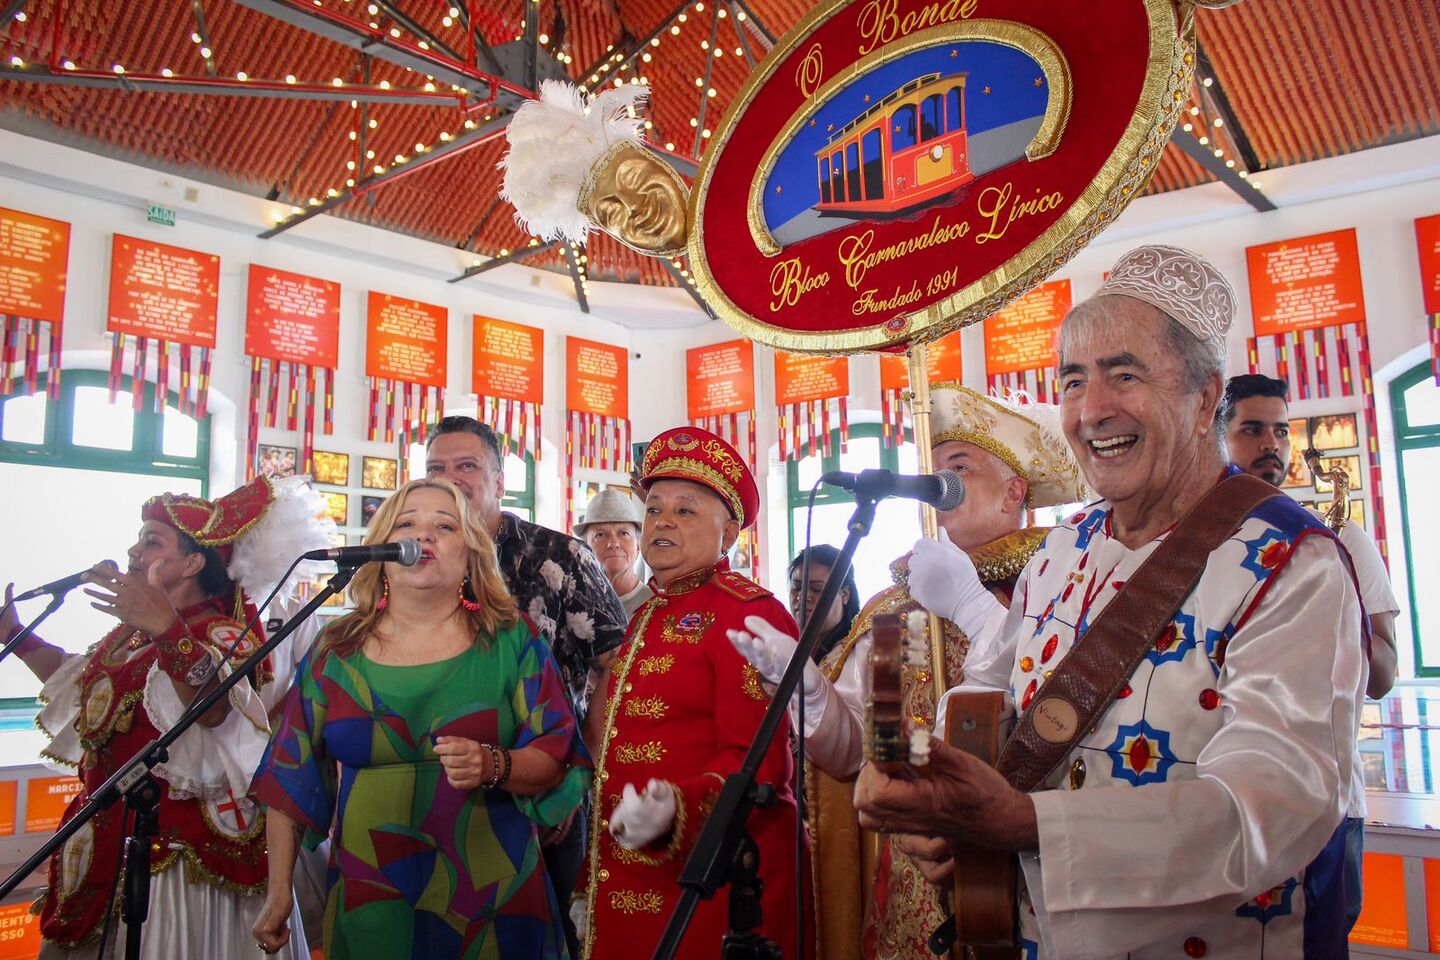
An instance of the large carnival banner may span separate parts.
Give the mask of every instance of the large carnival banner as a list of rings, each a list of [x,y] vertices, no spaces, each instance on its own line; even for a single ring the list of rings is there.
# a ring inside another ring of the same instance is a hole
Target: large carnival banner
[[[477,418],[494,429],[508,454],[512,444],[521,451],[529,451],[537,462],[541,457],[541,408],[543,401],[543,331],[537,328],[474,314],[472,346],[472,391],[477,395]]]
[[[15,393],[17,379],[22,381],[27,394],[37,390],[41,324],[49,327],[47,394],[53,400],[59,396],[63,320],[68,260],[70,227],[69,223],[0,207],[0,318],[3,322],[3,354],[0,358],[0,397]],[[24,372],[16,377],[17,364]]]
[[[443,397],[446,384],[446,360],[448,312],[445,307],[370,291],[367,299],[366,374],[370,381],[370,412],[367,436],[372,442],[382,437],[381,412],[384,416],[383,437],[385,443],[395,443],[397,410],[401,419],[399,458],[402,472],[406,470],[410,442],[425,436],[433,416],[443,412]]]
[[[903,444],[906,432],[904,394],[910,385],[908,364],[905,356],[891,353],[879,355],[882,425],[882,445],[889,447]],[[963,378],[961,334],[957,331],[927,345],[926,355],[927,383],[960,382]]]
[[[800,458],[820,452],[828,456],[832,451],[832,419],[838,430],[843,451],[848,437],[849,366],[847,357],[816,357],[775,351],[775,399],[778,417],[777,433],[780,459]]]
[[[628,354],[625,348],[568,336],[566,342],[565,518],[565,530],[571,529],[574,515],[574,472],[576,468],[626,472],[631,471],[630,428],[628,413]]]
[[[1436,384],[1440,387],[1440,214],[1417,219],[1415,223],[1422,290],[1423,308],[1429,319],[1428,332],[1431,351],[1432,371]]]
[[[985,364],[987,381],[991,393],[1002,394],[1008,391],[1026,391],[1038,401],[1059,402],[1056,339],[1060,325],[1072,304],[1071,283],[1067,278],[1041,284],[994,315],[984,321]]]
[[[163,412],[167,398],[171,347],[177,347],[180,379],[179,403],[181,411],[203,419],[207,412],[209,383],[217,329],[220,256],[117,234],[112,243],[107,330],[114,334],[109,381],[112,403],[120,390],[128,338],[133,341],[132,394],[134,409],[142,409],[149,349],[153,343],[156,357],[155,412]],[[192,397],[192,373],[199,366]]]
[[[251,359],[247,431],[247,476],[253,479],[262,413],[262,384],[266,384],[263,412],[265,427],[277,427],[282,375],[288,370],[285,429],[295,431],[302,426],[301,399],[303,385],[302,473],[312,473],[317,382],[323,380],[322,429],[325,436],[333,433],[334,380],[338,359],[341,284],[251,263],[248,273],[247,300],[245,319],[245,352]]]
[[[1332,380],[1337,379],[1341,396],[1355,395],[1358,386],[1363,404],[1370,485],[1374,508],[1373,535],[1383,557],[1387,555],[1375,398],[1356,230],[1352,228],[1248,247],[1246,253],[1254,335],[1247,342],[1249,372],[1261,373],[1261,341],[1268,340],[1273,351],[1275,376],[1289,381],[1292,396],[1302,399],[1331,397]],[[1336,359],[1332,365],[1329,341],[1333,341]]]

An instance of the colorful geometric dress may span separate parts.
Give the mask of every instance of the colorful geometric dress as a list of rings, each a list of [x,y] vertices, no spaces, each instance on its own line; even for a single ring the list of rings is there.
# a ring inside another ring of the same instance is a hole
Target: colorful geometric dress
[[[592,769],[554,659],[523,619],[485,644],[435,663],[412,666],[379,665],[358,652],[343,657],[320,651],[306,663],[253,785],[260,802],[282,811],[307,830],[306,843],[313,847],[327,833],[332,835],[325,931],[326,960],[354,957],[419,958],[561,958],[566,955],[556,898],[541,864],[536,827],[559,824],[578,803]],[[503,789],[460,790],[450,786],[433,748],[436,736],[456,736],[512,749],[536,747],[567,766],[566,778],[556,788],[535,796],[518,796]]]

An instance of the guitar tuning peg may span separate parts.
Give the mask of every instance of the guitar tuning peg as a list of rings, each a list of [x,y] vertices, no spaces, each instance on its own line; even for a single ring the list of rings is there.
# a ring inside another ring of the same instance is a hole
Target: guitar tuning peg
[[[928,764],[931,736],[930,731],[921,728],[912,730],[910,735],[909,752],[909,761],[912,766],[920,767]]]

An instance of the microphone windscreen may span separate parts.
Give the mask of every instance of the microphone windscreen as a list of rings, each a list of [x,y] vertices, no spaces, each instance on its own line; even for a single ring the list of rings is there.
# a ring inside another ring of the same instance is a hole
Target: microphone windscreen
[[[403,566],[411,566],[417,563],[421,555],[421,549],[417,540],[406,538],[396,542],[400,549],[399,556],[396,562]]]
[[[935,472],[935,476],[941,480],[943,485],[943,490],[939,500],[933,505],[937,511],[947,511],[958,507],[964,500],[966,491],[963,479],[954,470],[944,469]]]

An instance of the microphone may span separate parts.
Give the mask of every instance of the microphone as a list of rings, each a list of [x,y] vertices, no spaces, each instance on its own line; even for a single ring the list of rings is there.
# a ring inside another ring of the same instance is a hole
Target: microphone
[[[84,575],[90,571],[88,569],[47,583],[14,596],[14,601],[19,602],[47,595],[56,596],[63,596],[80,584],[83,580]]]
[[[912,476],[896,474],[888,470],[868,469],[858,473],[828,472],[821,477],[821,482],[855,492],[856,496],[877,500],[893,496],[922,501],[941,511],[948,511],[960,505],[965,497],[965,487],[962,479],[954,470],[941,470],[929,475]]]
[[[419,561],[422,552],[417,540],[406,538],[397,542],[314,550],[303,555],[302,560],[332,561],[341,566],[352,567],[371,562],[394,562],[404,566],[413,566]]]

